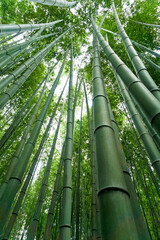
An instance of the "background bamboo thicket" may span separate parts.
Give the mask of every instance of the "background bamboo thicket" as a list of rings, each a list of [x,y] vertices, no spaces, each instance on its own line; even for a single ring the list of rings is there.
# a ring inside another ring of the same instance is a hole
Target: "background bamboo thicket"
[[[158,0],[147,1],[139,0],[110,0],[106,1],[100,0],[93,1],[37,0],[1,0],[0,10],[1,14],[0,35],[0,159],[0,239],[21,239],[86,240],[106,239],[113,240],[160,240],[160,108],[159,71],[160,67],[159,38],[159,5]]]

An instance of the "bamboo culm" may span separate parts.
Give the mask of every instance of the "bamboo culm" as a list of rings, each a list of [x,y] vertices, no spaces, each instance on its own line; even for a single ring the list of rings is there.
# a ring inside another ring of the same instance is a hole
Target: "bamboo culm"
[[[13,174],[10,178],[5,192],[3,195],[3,197],[0,201],[1,206],[0,213],[0,232],[3,229],[7,221],[8,216],[9,214],[16,194],[22,181],[23,176],[29,161],[31,155],[38,137],[44,120],[48,111],[51,101],[60,78],[64,68],[66,57],[68,53],[68,50],[65,55],[65,58],[59,71],[55,81],[52,87],[44,105],[43,106],[40,114],[39,115],[33,128],[29,138],[23,150],[19,159],[19,163],[15,168]]]
[[[2,108],[6,105],[9,100],[18,90],[24,83],[30,75],[35,69],[41,61],[47,54],[51,49],[56,42],[58,40],[54,41],[53,41],[51,46],[48,48],[46,48],[42,56],[41,54],[40,57],[37,59],[33,58],[36,60],[33,63],[22,75],[13,85],[4,92],[0,99],[0,108]],[[62,37],[63,33],[61,36]]]
[[[135,22],[139,24],[141,24],[147,26],[153,27],[156,28],[160,28],[160,25],[155,24],[145,23],[133,20],[130,21]]]
[[[159,136],[152,127],[150,123],[146,118],[142,110],[137,104],[133,97],[130,95],[131,99],[132,97],[132,101],[133,101],[136,108],[140,114],[143,120],[143,121],[147,127],[150,133],[150,135],[151,135],[159,150],[160,152],[160,138]]]
[[[5,45],[4,48],[3,46],[4,50],[2,50],[1,49],[0,54],[1,59],[3,57],[7,57],[5,56],[13,53],[16,51],[21,50],[23,50],[21,49],[36,41],[42,40],[43,39],[49,36],[54,35],[54,33],[50,33],[52,34],[43,35],[37,38],[33,37],[23,43],[17,44],[13,45],[15,46],[7,47],[5,49]]]
[[[34,214],[33,218],[30,223],[27,234],[27,240],[34,240],[34,239],[37,229],[40,217],[42,206],[45,196],[46,189],[48,184],[49,176],[52,163],[52,161],[54,154],[56,144],[59,131],[60,126],[63,113],[65,102],[64,100],[64,102],[59,119],[57,126],[57,128],[54,136],[53,141],[48,159],[44,174],[41,187],[40,189],[38,198],[34,212]]]
[[[82,82],[83,78],[83,75],[80,80],[79,85],[78,84],[78,80],[77,82],[77,86],[78,88],[76,92],[75,93],[74,101],[73,106],[73,113],[72,111],[73,119],[73,134],[74,132],[74,126],[75,120],[74,122],[75,116],[75,111],[78,97]]]
[[[120,20],[119,20],[117,12],[115,8],[114,1],[115,0],[112,0],[112,9],[113,9],[116,22],[120,35],[124,44],[128,55],[135,70],[137,75],[141,80],[143,83],[156,98],[160,101],[160,91],[158,88],[158,87],[152,78],[149,74],[143,63],[139,57],[137,53],[132,44],[133,40],[132,43],[129,38],[121,24]]]
[[[16,80],[17,77],[27,68],[33,63],[38,60],[36,59],[39,58],[43,56],[44,58],[45,56],[48,52],[49,52],[56,42],[62,38],[69,30],[69,29],[66,31],[58,37],[52,42],[49,44],[43,49],[39,52],[37,53],[29,59],[24,63],[21,65],[10,74],[10,75],[3,79],[4,80],[0,82],[0,91],[6,86],[14,80]]]
[[[27,47],[21,48],[20,46],[20,50],[18,50],[15,52],[7,54],[7,55],[0,58],[0,67],[1,71],[2,71],[1,67],[2,69],[5,65],[11,63],[9,64],[13,63],[15,58],[20,54],[24,52],[29,45],[31,40],[33,40],[37,38],[42,33],[43,29],[41,29],[35,33],[29,40],[27,45],[25,46]]]
[[[109,108],[112,124],[115,134],[116,138],[116,142],[120,158],[121,162],[121,165],[125,180],[130,196],[130,200],[133,214],[138,234],[140,240],[146,239],[150,240],[150,237],[143,218],[141,211],[134,188],[131,178],[128,168],[124,152],[120,141],[118,131],[117,124],[114,117],[113,113],[111,109],[111,105],[109,103]]]
[[[120,87],[121,91],[122,94],[127,106],[135,125],[140,137],[147,152],[149,158],[151,162],[153,168],[154,168],[157,175],[160,180],[160,154],[159,150],[156,145],[151,136],[147,130],[140,115],[139,114],[136,109],[133,102],[132,101],[123,82],[122,81],[119,76],[116,76],[116,78]]]
[[[82,128],[82,124],[83,108],[83,97],[82,97],[81,114],[80,118],[80,122],[79,139],[78,156],[78,160],[77,177],[76,198],[76,240],[77,240],[81,239],[79,238],[80,234],[79,227],[80,209],[80,183],[81,167],[81,142]]]
[[[41,141],[37,151],[33,159],[32,164],[31,166],[28,174],[24,184],[23,185],[23,186],[16,204],[12,213],[12,215],[8,225],[6,228],[5,235],[5,237],[9,238],[12,229],[16,220],[16,218],[18,214],[22,202],[29,183],[31,179],[36,165],[43,147],[47,137],[52,123],[56,113],[58,107],[61,100],[63,94],[68,81],[68,78],[61,93],[55,107],[53,112],[51,116],[48,124],[44,133]]]
[[[17,50],[12,53],[11,51],[11,53],[7,53],[7,54],[4,58],[4,56],[0,58],[0,60],[2,60],[0,65],[0,69],[2,72],[2,68],[8,64],[9,63],[15,62],[14,61],[14,60],[19,54],[24,52],[30,43],[41,40],[48,37],[55,35],[55,33],[50,34],[44,35],[43,36],[36,38],[33,40],[27,43],[27,41],[24,45],[24,46],[19,45],[17,46],[18,45],[11,47],[13,48],[17,48],[17,47],[21,49],[17,51]],[[7,49],[9,49],[8,47]]]
[[[37,92],[40,88],[45,80],[44,78],[39,85],[31,96],[22,108],[21,110],[13,120],[13,121],[10,126],[7,130],[3,136],[0,141],[0,149],[2,149],[4,145],[10,137],[12,134],[14,130],[18,125],[23,118],[26,113],[27,108],[35,96]]]
[[[32,31],[37,29],[46,28],[54,25],[64,20],[59,20],[52,22],[48,23],[32,24],[0,24],[0,34],[3,33],[15,33],[27,31]]]
[[[18,123],[18,125],[15,125],[17,126],[13,129],[12,134],[17,130],[15,129],[18,129],[23,121],[28,117],[28,114],[29,116],[35,106],[35,104],[33,104],[29,110],[28,110],[24,116]],[[10,140],[10,142],[5,147],[1,149],[1,153],[0,156],[4,155],[4,154],[12,144],[15,140],[13,136]]]
[[[125,84],[127,88],[134,97],[139,106],[142,108],[146,116],[150,122],[152,126],[160,136],[160,127],[159,123],[160,119],[160,107],[159,102],[152,94],[144,85],[132,72],[122,61],[115,53],[112,49],[106,42],[103,37],[98,30],[92,17],[91,19],[94,31],[99,41],[99,42],[103,49],[109,61],[110,61],[117,73],[121,78]]]
[[[7,103],[14,95],[25,82],[27,79],[32,73],[36,68],[44,57],[44,55],[40,56],[42,57],[37,58],[33,64],[26,70],[16,82],[15,81],[11,87],[10,87],[5,91],[3,93],[0,99],[0,109],[4,109],[3,108]]]
[[[140,56],[142,58],[150,65],[158,71],[160,72],[160,65],[156,64],[152,61],[139,52],[138,53]]]
[[[150,176],[152,180],[154,185],[155,185],[156,190],[159,197],[160,197],[160,191],[158,182],[155,176],[154,175],[150,165],[148,162],[148,160],[145,153],[144,154],[144,150],[142,146],[141,147],[141,143],[138,136],[134,126],[132,118],[128,116],[128,113],[126,109],[126,107],[122,102],[122,106],[126,116],[130,124],[131,128],[132,129],[138,144],[138,146],[141,152],[141,154],[145,162],[146,166],[148,170],[149,175],[150,173],[149,178]]]
[[[93,131],[93,129],[91,129],[90,122],[90,115],[88,102],[87,93],[85,86],[85,82],[83,80],[84,91],[86,103],[87,111],[88,124],[89,134],[89,139],[91,155],[91,175],[92,193],[91,208],[91,212],[92,230],[92,240],[96,240],[97,238],[97,230],[96,213],[97,204],[96,197],[97,199],[96,191],[96,187],[95,170],[95,161],[94,156],[95,158],[94,145],[94,137],[92,133]],[[93,126],[93,123],[92,124]]]
[[[22,33],[15,33],[17,34],[13,34],[10,36],[5,38],[5,39],[0,41],[0,44],[2,44],[16,37]]]
[[[138,235],[134,221],[133,215],[130,203],[129,194],[128,190],[126,186],[120,163],[120,159],[118,153],[114,132],[111,122],[108,105],[108,99],[106,98],[106,94],[104,86],[104,81],[102,77],[101,67],[99,55],[98,42],[94,34],[93,39],[93,68],[92,66],[93,78],[92,82],[93,84],[93,100],[94,122],[94,132],[96,147],[97,170],[98,182],[98,197],[100,205],[101,224],[102,238],[107,239],[115,239],[119,240],[130,239],[134,239],[138,240]],[[128,216],[131,219],[128,222]],[[125,231],[122,230],[125,225]]]
[[[10,69],[17,63],[21,61],[21,59],[22,59],[29,53],[30,53],[35,50],[35,47],[34,47],[27,49],[24,54],[20,55],[19,57],[15,59],[2,69],[2,71],[0,71],[0,74],[3,75],[7,73],[9,69]]]
[[[138,47],[144,50],[145,51],[146,51],[152,55],[157,56],[155,57],[160,58],[160,54],[159,53],[152,50],[148,48],[143,45],[132,40],[132,43]]]
[[[58,194],[60,187],[61,174],[64,160],[65,144],[65,142],[62,149],[62,151],[61,156],[57,172],[56,177],[56,178],[53,191],[52,193],[52,197],[48,212],[46,225],[45,228],[45,232],[43,238],[45,240],[47,240],[51,238],[51,234],[53,223],[53,216],[57,200]]]
[[[62,208],[60,224],[60,239],[63,240],[70,240],[71,236],[71,231],[70,233],[71,227],[71,214],[72,194],[72,164],[71,166],[72,159],[73,139],[73,119],[72,98],[72,92],[73,72],[73,44],[71,47],[71,54],[70,75],[69,89],[68,100],[68,104],[67,123],[66,142],[64,158],[64,166],[63,185],[62,204]]]
[[[13,155],[12,159],[4,178],[2,182],[0,190],[1,194],[4,192],[9,179],[14,169],[14,168],[18,163],[20,155],[28,137],[30,130],[35,119],[44,94],[45,92],[46,83],[49,75],[53,70],[54,68],[53,66],[52,70],[49,70],[47,76],[46,75],[44,85],[38,100],[35,108],[32,115],[31,116],[28,123],[26,127],[19,143],[17,146],[16,150]]]

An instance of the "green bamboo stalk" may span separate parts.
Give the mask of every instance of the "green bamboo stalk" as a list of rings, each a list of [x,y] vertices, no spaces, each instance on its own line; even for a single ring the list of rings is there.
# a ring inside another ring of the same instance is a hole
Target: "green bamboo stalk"
[[[9,126],[9,123],[12,118],[12,116],[10,116],[6,121],[0,128],[0,131],[3,130],[4,127],[8,124]]]
[[[31,169],[30,169],[24,184],[21,190],[18,198],[13,210],[9,223],[7,225],[5,231],[4,229],[5,234],[4,238],[7,239],[10,234],[12,230],[13,224],[15,223],[17,216],[19,216],[18,217],[15,228],[13,233],[12,237],[14,240],[17,233],[17,229],[21,220],[23,211],[25,207],[27,199],[31,186],[32,182],[38,166],[38,164],[41,158],[42,153],[43,154],[42,152],[40,156],[39,154],[37,161],[36,162],[35,168],[33,170],[32,174],[30,176],[30,181],[29,181],[27,185],[27,183],[27,179]],[[20,210],[19,214],[18,214],[19,208]],[[26,189],[24,189],[24,188],[26,185]],[[25,190],[25,192],[22,191]],[[40,176],[40,171],[39,174]],[[23,199],[24,197],[24,201]],[[22,202],[23,200],[23,204]],[[36,191],[37,193],[37,190]],[[35,194],[36,196],[36,193]]]
[[[99,217],[95,215],[97,215],[96,208],[97,210],[97,201],[96,197],[97,199],[96,187],[95,170],[95,153],[93,149],[94,149],[94,142],[93,135],[91,135],[92,152],[91,153],[92,157],[91,158],[91,170],[92,186],[92,195],[91,210],[92,212],[91,213],[92,229],[92,239],[94,240],[98,239],[97,236],[98,238],[97,229],[97,224],[96,217]]]
[[[61,156],[58,169],[57,171],[56,178],[53,191],[52,193],[52,197],[48,212],[46,226],[45,225],[45,230],[43,238],[45,240],[47,240],[51,238],[51,234],[53,223],[53,218],[54,210],[56,205],[59,189],[60,187],[61,175],[63,164],[64,158],[65,146],[65,142],[62,149],[62,151]]]
[[[5,58],[8,57],[3,55],[7,54],[4,52],[8,52],[6,53],[10,55],[12,54],[16,51],[19,50],[19,51],[23,49],[21,48],[28,46],[30,44],[43,39],[48,37],[56,35],[56,33],[49,33],[51,34],[42,35],[36,38],[34,36],[28,40],[22,43],[18,43],[18,45],[16,41],[16,43],[11,43],[2,47],[4,48],[2,49],[0,54],[4,56],[1,57],[1,59],[5,57]],[[19,41],[21,41],[20,39]]]
[[[92,230],[92,240],[96,240],[97,238],[97,232],[96,211],[97,204],[96,201],[96,187],[95,170],[95,161],[94,156],[95,158],[94,145],[94,137],[92,133],[93,129],[91,129],[90,122],[90,117],[88,101],[87,94],[85,86],[85,82],[83,80],[84,91],[86,103],[87,111],[88,124],[89,134],[90,149],[91,153],[91,177],[92,191],[91,208],[91,212]]]
[[[13,85],[4,92],[0,99],[0,109],[4,107],[7,103],[19,89],[24,83],[31,74],[36,68],[41,61],[47,54],[51,49],[51,47],[45,51],[44,54],[45,55],[42,55],[37,59],[33,63],[22,75]]]
[[[102,26],[105,19],[107,15],[107,12],[102,19],[101,23],[100,24],[98,29],[99,29],[100,32],[102,27]]]
[[[46,37],[46,35],[39,36],[41,37],[35,38],[34,36],[28,40],[24,42],[19,44],[15,44],[14,46],[8,47],[3,46],[4,50],[2,50],[1,49],[0,54],[1,59],[3,57],[7,57],[5,56],[13,53],[16,51],[21,50],[25,47],[34,42],[37,41],[41,40],[49,36],[53,35],[54,35],[54,33],[52,34],[51,32],[51,35],[49,33]],[[44,29],[43,27],[42,30]]]
[[[78,157],[78,161],[77,176],[77,181],[76,198],[76,240],[77,240],[81,239],[79,238],[80,234],[79,227],[80,214],[79,210],[80,212],[80,183],[81,167],[81,142],[82,128],[82,124],[83,108],[83,96],[82,98],[81,111],[80,122],[79,139]]]
[[[68,81],[68,78],[61,93],[55,107],[53,112],[51,116],[48,124],[44,133],[41,141],[37,151],[36,152],[33,158],[32,164],[30,168],[29,172],[25,181],[22,188],[20,193],[16,204],[12,213],[12,215],[8,224],[5,231],[5,238],[8,239],[9,237],[15,222],[24,197],[26,191],[33,175],[34,170],[40,155],[45,142],[49,132],[58,107],[61,100],[63,94]],[[57,186],[56,184],[55,186]],[[53,194],[54,196],[54,193]]]
[[[73,188],[73,196],[72,202],[71,217],[72,234],[72,239],[76,238],[75,237],[76,232],[75,229],[76,224],[75,223],[75,211],[76,213],[75,207],[76,209],[75,202],[76,194],[76,190],[74,190],[75,189],[76,189],[77,180],[75,177],[75,182]],[[73,142],[74,140],[74,127],[75,119],[74,121],[75,117],[75,111],[78,98],[79,93],[82,80],[82,77],[80,78],[80,73],[80,67],[79,69],[76,82],[75,93],[74,97],[73,110]],[[75,166],[75,160],[73,163],[73,170]],[[79,77],[80,79],[80,81],[78,81],[79,79]]]
[[[152,214],[153,214],[156,221],[156,223],[160,229],[160,222],[158,218],[157,213],[151,201],[147,186],[146,187],[146,182],[145,184],[140,173],[136,165],[134,158],[133,158],[131,153],[130,152],[128,146],[127,149],[127,150],[129,154],[131,163],[134,167],[134,169],[138,178],[143,189],[146,196],[146,198],[149,204],[150,210],[151,208]],[[123,137],[123,141],[124,140],[126,146],[127,146],[126,142],[124,139]]]
[[[64,166],[63,185],[62,206],[61,218],[60,225],[60,239],[63,240],[70,240],[71,217],[71,213],[72,193],[72,169],[71,165],[72,159],[73,139],[73,119],[72,98],[72,91],[73,71],[73,44],[71,47],[71,54],[70,75],[69,89],[68,100],[68,105],[67,122],[66,143],[64,158]]]
[[[9,47],[15,45],[21,41],[22,41],[22,38],[21,38],[17,40],[13,40],[12,42],[4,44],[0,47],[0,50],[2,50],[6,48],[7,47]],[[24,35],[23,38],[23,40],[27,39],[31,39],[29,33],[28,35]],[[19,34],[21,34],[20,32]],[[40,28],[40,30],[41,30],[41,29]],[[33,37],[33,36],[32,35],[32,37]]]
[[[0,58],[0,69],[5,66],[5,65],[11,63],[9,62],[13,62],[16,57],[17,56],[25,51],[25,48],[21,48],[21,45],[18,46],[20,46],[20,50],[15,51],[17,52],[10,53],[7,55]],[[41,29],[34,34],[29,40],[27,46],[26,44],[26,48],[30,43],[32,39],[33,40],[38,37],[40,37],[38,36],[42,33],[43,29],[43,28]]]
[[[93,108],[92,109],[92,130],[91,128],[92,140],[93,147],[92,151],[94,164],[95,168],[94,167],[95,182],[95,186],[96,202],[96,218],[97,234],[97,238],[98,240],[102,240],[101,227],[100,211],[100,207],[97,192],[98,194],[98,180],[97,171],[98,173],[97,165],[96,154],[95,150],[96,152],[96,147],[94,133],[94,120],[93,122],[94,117]]]
[[[43,4],[46,5],[54,6],[63,7],[74,7],[77,3],[76,1],[72,2],[68,2],[64,0],[27,0],[30,1]]]
[[[148,240],[150,239],[148,231],[145,225],[144,221],[140,208],[134,188],[131,178],[128,168],[125,156],[119,137],[117,125],[114,116],[109,103],[109,108],[112,124],[115,134],[116,138],[117,146],[120,158],[121,164],[122,169],[127,187],[128,190],[130,195],[130,200],[133,214],[139,238],[139,239],[143,240],[144,239]]]
[[[101,222],[102,238],[107,239],[115,239],[119,240],[130,239],[136,239],[138,240],[138,236],[130,204],[129,194],[126,186],[121,167],[120,162],[120,157],[116,146],[116,142],[113,129],[111,124],[111,120],[109,115],[108,102],[106,97],[106,93],[104,87],[104,82],[102,76],[101,67],[99,55],[98,43],[94,35],[93,42],[93,98],[94,120],[94,132],[96,144],[97,165],[98,173],[98,197],[100,205]]]
[[[7,171],[0,187],[0,191],[1,195],[2,196],[8,183],[8,181],[11,175],[14,170],[14,167],[18,164],[19,158],[25,144],[29,134],[30,130],[35,119],[40,105],[44,94],[45,92],[46,83],[49,75],[53,70],[56,64],[51,68],[53,69],[49,69],[47,76],[46,75],[45,80],[43,88],[39,97],[35,108],[32,114],[24,131],[20,141],[18,145],[17,146],[16,151],[14,153]]]
[[[16,37],[22,33],[15,33],[17,34],[13,34],[10,36],[5,38],[5,39],[0,41],[0,44],[2,44]]]
[[[22,120],[26,112],[28,106],[36,94],[37,92],[40,88],[45,80],[44,78],[39,85],[31,96],[22,108],[21,110],[13,120],[13,121],[10,126],[7,130],[3,136],[0,141],[0,149],[2,149],[5,144],[10,137],[14,131],[15,129],[21,121],[21,118]]]
[[[151,136],[152,136],[152,137],[158,148],[160,151],[160,138],[159,136],[152,127],[150,123],[146,118],[142,110],[137,104],[132,96],[130,96],[132,99],[135,105],[135,106],[140,114],[149,131]]]
[[[144,84],[155,97],[160,101],[160,91],[158,88],[158,87],[152,78],[149,74],[143,63],[139,57],[137,53],[132,44],[132,43],[136,43],[133,41],[131,42],[122,25],[119,19],[116,9],[115,10],[114,0],[112,0],[112,7],[114,14],[117,26],[118,29],[121,37],[126,49],[128,55],[135,70],[137,75],[141,80]]]
[[[29,53],[30,53],[35,50],[35,47],[31,47],[33,48],[30,48],[24,51],[26,52],[20,56],[12,61],[6,64],[8,65],[6,66],[1,70],[0,69],[0,74],[3,75],[7,73],[9,69],[10,69],[17,63],[21,61],[21,59],[22,59]],[[23,53],[22,51],[21,53]],[[17,55],[19,55],[18,53]]]
[[[82,200],[83,214],[83,219],[84,225],[83,223],[84,227],[84,240],[87,240],[87,233],[86,226],[87,224],[86,219],[85,208],[86,210],[85,205],[85,196],[83,184],[83,180],[81,176],[81,183],[82,189],[81,187],[82,191]]]
[[[150,65],[156,69],[156,70],[160,72],[160,65],[156,64],[152,61],[139,52],[138,53],[140,56],[142,58]]]
[[[149,123],[148,119],[146,119],[145,115],[142,110],[141,108],[140,110],[140,108],[134,100],[135,99],[131,99],[135,102],[134,103],[142,117],[144,122],[145,122],[146,125],[149,130],[151,135],[152,135],[152,137],[156,144],[159,149],[160,147],[160,139],[158,135],[155,131],[151,126],[150,121]],[[115,33],[105,29],[102,30],[105,30],[107,32],[112,33],[112,34],[120,36],[119,34]],[[138,53],[143,59],[143,55],[138,52]],[[157,65],[153,63],[155,65],[158,67]]]
[[[75,117],[75,113],[77,101],[78,99],[79,93],[83,79],[83,75],[80,80],[80,81],[78,86],[78,77],[77,80],[77,86],[78,88],[76,92],[75,93],[73,107],[73,113],[72,111],[73,119],[73,134],[74,132],[74,126],[75,120],[74,122]]]
[[[116,33],[106,29],[102,28],[100,28],[106,32],[110,33],[116,36],[119,36],[120,38],[120,34]]]
[[[30,44],[37,41],[42,39],[46,37],[45,36],[44,34],[43,36],[41,36],[37,38],[31,38],[28,40],[24,42],[17,44],[14,45],[9,47],[5,47],[5,46],[3,47],[4,49],[0,51],[0,59],[7,59],[5,58],[9,59],[10,58],[6,55],[11,55],[11,57],[14,52],[18,51],[18,53],[23,49],[25,48]]]
[[[98,192],[97,187],[98,189],[98,185],[97,168],[96,154],[95,150],[96,152],[96,147],[95,143],[94,132],[93,111],[93,107],[92,109],[92,127],[91,131],[92,137],[92,152],[93,164],[92,164],[94,167],[93,171],[94,169],[93,175],[94,173],[94,177],[93,179],[95,183],[94,186],[94,190],[95,192],[93,196],[95,198],[93,207],[95,207],[94,211],[96,211],[96,214],[94,213],[93,217],[95,214],[96,218],[96,222],[94,222],[94,227],[95,225],[94,229],[96,229],[96,239],[101,240],[102,240],[101,231],[101,227],[100,210],[99,203],[97,194]]]
[[[149,50],[152,55],[152,52],[154,56],[154,54],[155,53],[156,54],[155,52],[148,48],[142,44],[136,42],[131,39],[130,40],[134,45],[134,43],[137,44],[138,47],[141,47],[138,45],[141,45],[144,49],[145,50],[147,51],[147,49],[149,53]],[[101,29],[103,30],[116,36],[122,37],[121,36],[120,34],[119,34],[103,28]],[[152,46],[156,49],[159,50],[159,48],[155,46]],[[155,55],[155,56],[159,57],[159,56],[158,52],[157,55]],[[149,44],[148,46],[150,46]]]
[[[2,89],[18,77],[26,68],[27,67],[28,67],[37,60],[37,58],[42,56],[43,53],[44,55],[44,56],[48,53],[58,40],[59,40],[66,34],[67,34],[70,29],[69,29],[66,31],[58,37],[52,42],[46,46],[46,47],[29,59],[23,64],[21,65],[8,76],[7,77],[3,79],[3,83],[1,80],[0,85],[0,90]]]
[[[9,35],[11,34],[5,33],[2,34],[0,34],[0,38],[3,38],[8,36]]]
[[[157,56],[155,57],[160,58],[160,54],[159,53],[152,50],[148,48],[143,45],[132,40],[132,43],[138,47],[139,47],[145,51],[146,51],[152,55]]]
[[[12,53],[12,52],[7,54],[5,57],[1,57],[0,61],[1,60],[2,60],[0,66],[0,70],[2,70],[2,68],[11,62],[13,62],[17,55],[18,56],[21,52],[22,54],[25,50],[25,46],[26,47],[31,43],[31,40],[27,40],[30,41],[30,42],[27,43],[27,42],[21,45],[19,44],[20,45],[15,45],[12,47],[9,48],[17,48],[17,47],[21,49],[17,51]],[[55,35],[55,33],[50,34],[44,35],[34,39],[33,41],[32,39],[32,42],[38,41],[51,36]],[[9,49],[8,46],[7,49]]]
[[[22,118],[18,124],[18,126],[17,124],[15,129],[13,129],[12,134],[16,131],[16,128],[17,130],[20,126],[23,120],[24,121],[30,113],[31,111],[32,113],[32,111],[35,106],[35,105],[34,103],[31,107],[26,113],[24,117],[25,118]],[[0,156],[4,155],[4,154],[9,148],[15,140],[14,135],[11,140],[10,138],[10,142],[7,144],[9,145],[7,145],[3,148],[1,150]]]
[[[39,193],[38,198],[34,212],[34,215],[30,223],[27,234],[27,240],[34,240],[35,235],[37,230],[38,225],[41,213],[42,206],[45,196],[46,189],[48,184],[49,176],[50,172],[55,149],[58,135],[61,122],[62,117],[65,104],[65,100],[64,102],[59,119],[53,141],[48,159],[44,174],[41,187]]]
[[[52,22],[48,23],[32,24],[0,24],[0,34],[3,33],[14,33],[28,31],[32,31],[37,29],[49,27],[54,25],[64,20],[59,20]]]
[[[105,41],[103,37],[98,30],[93,19],[94,18],[91,18],[94,31],[106,55],[118,74],[121,78],[125,84],[127,88],[134,97],[139,106],[142,108],[147,118],[150,122],[152,126],[159,135],[160,135],[160,123],[159,125],[160,117],[160,107],[159,102],[143,84],[132,72],[121,60],[115,53],[112,49]]]
[[[5,192],[3,195],[2,199],[0,201],[1,206],[0,213],[0,232],[3,229],[7,221],[8,216],[9,214],[16,194],[22,181],[23,176],[28,164],[31,155],[38,137],[42,126],[50,105],[54,92],[57,86],[62,73],[64,68],[66,58],[68,51],[67,51],[65,55],[65,58],[59,71],[55,81],[46,100],[45,104],[44,104],[42,109],[33,128],[29,138],[23,150],[19,159],[19,163],[15,168],[13,174],[10,178]]]
[[[132,129],[136,139],[139,147],[139,151],[140,151],[143,158],[147,167],[148,172],[147,173],[151,175],[147,176],[150,178],[150,176],[152,180],[157,192],[157,193],[160,198],[160,191],[158,182],[154,175],[149,163],[148,164],[148,159],[146,158],[146,154],[144,153],[144,149],[142,148],[141,143],[137,134],[136,130],[135,129],[135,125],[134,127],[133,122],[131,118],[131,116],[129,119],[128,113],[124,104],[122,104],[123,108],[124,111],[130,124],[131,128]]]
[[[129,157],[130,170],[131,172],[134,185],[135,190],[137,194],[138,199],[142,209],[144,218],[145,218],[145,222],[148,230],[149,236],[150,234],[150,239],[153,240],[151,235],[147,219],[144,209],[142,202],[142,200],[139,193],[137,186],[137,181],[136,183],[135,177],[133,171],[133,165],[131,159],[132,159],[132,155],[131,152],[130,152],[126,142],[120,130],[119,131],[125,145],[127,152],[127,153]]]
[[[0,109],[4,109],[3,108],[14,95],[25,82],[27,79],[32,73],[36,68],[41,61],[47,53],[46,51],[43,55],[35,60],[35,61],[21,76],[16,82],[15,81],[11,87],[10,87],[5,91],[3,93],[0,99]]]
[[[156,28],[160,28],[160,25],[155,24],[145,23],[133,20],[131,20],[129,21],[135,22],[139,24],[141,24],[147,26],[153,27]]]
[[[132,101],[124,84],[120,78],[119,76],[116,76],[117,81],[121,90],[121,92],[126,103],[128,109],[134,122],[134,123],[139,134],[139,136],[145,148],[149,158],[151,162],[152,167],[154,168],[158,178],[160,179],[160,154],[159,150],[153,140],[151,136],[147,130],[140,115],[139,114],[136,109],[133,102]]]

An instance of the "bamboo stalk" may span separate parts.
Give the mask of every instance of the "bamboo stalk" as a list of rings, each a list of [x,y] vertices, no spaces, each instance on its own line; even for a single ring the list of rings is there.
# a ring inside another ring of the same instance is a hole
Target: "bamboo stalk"
[[[49,27],[54,25],[58,23],[63,21],[63,18],[62,20],[58,20],[53,22],[48,23],[32,24],[0,24],[0,34],[3,33],[20,33],[26,31],[32,31],[38,29]]]
[[[61,156],[57,172],[56,177],[56,178],[53,191],[52,193],[52,197],[48,212],[46,226],[45,225],[45,230],[43,238],[45,240],[47,240],[51,238],[51,234],[53,222],[53,216],[57,200],[59,190],[60,186],[61,175],[63,164],[64,158],[65,146],[65,142],[64,144],[62,150]]]
[[[71,235],[70,231],[71,225],[71,214],[72,194],[72,169],[71,165],[72,159],[73,137],[73,119],[72,98],[72,91],[73,71],[73,44],[71,47],[71,53],[70,74],[69,90],[68,99],[68,104],[67,123],[66,144],[65,150],[64,161],[64,166],[63,185],[62,206],[61,218],[60,225],[60,239],[63,240],[70,240],[70,235]]]
[[[14,130],[18,125],[26,112],[27,108],[35,96],[37,92],[40,88],[45,80],[44,78],[39,85],[31,96],[22,108],[21,110],[13,120],[13,121],[10,126],[2,137],[0,141],[0,149],[2,149],[5,144],[12,134]]]
[[[99,40],[99,42],[103,49],[107,57],[115,69],[117,73],[121,78],[130,92],[134,97],[136,101],[143,110],[146,116],[157,133],[160,135],[160,123],[159,125],[160,117],[160,107],[159,102],[152,94],[144,85],[132,72],[122,61],[115,53],[110,46],[106,43],[104,39],[98,30],[92,17],[92,22],[94,31],[96,35]]]
[[[40,217],[42,206],[45,196],[46,189],[48,184],[49,176],[50,172],[55,149],[58,135],[61,122],[62,117],[65,104],[65,100],[64,102],[59,119],[57,126],[57,128],[54,136],[53,141],[48,159],[44,174],[41,187],[39,193],[38,198],[34,212],[34,215],[30,223],[27,233],[27,240],[34,240],[38,225]]]
[[[125,31],[119,19],[116,9],[115,10],[114,0],[112,0],[112,7],[114,14],[117,26],[118,29],[121,37],[126,49],[128,55],[135,70],[137,75],[141,80],[143,83],[156,98],[160,101],[160,91],[158,87],[152,78],[149,74],[143,63],[139,57],[137,53],[132,44],[136,42],[132,41],[132,43]]]
[[[25,146],[19,159],[19,163],[15,168],[13,174],[10,178],[5,192],[2,197],[0,201],[1,206],[0,213],[0,232],[3,229],[7,221],[8,216],[11,210],[11,207],[13,203],[16,194],[22,181],[23,176],[28,164],[31,155],[38,137],[44,120],[48,111],[54,92],[57,86],[62,73],[64,68],[66,58],[68,51],[67,51],[65,55],[65,58],[61,67],[54,83],[46,100],[45,104],[44,104],[42,109],[33,128],[29,138]]]
[[[12,213],[12,215],[8,224],[6,228],[5,234],[5,238],[9,238],[10,234],[15,222],[24,197],[24,195],[27,189],[29,182],[30,182],[33,175],[34,170],[38,160],[43,147],[49,132],[58,107],[61,100],[63,94],[68,81],[68,78],[61,93],[55,107],[51,116],[48,124],[45,131],[39,146],[38,149],[35,154],[28,174],[26,179],[24,183],[21,191],[16,204]]]
[[[93,73],[93,99],[94,121],[94,133],[96,144],[96,149],[98,176],[98,197],[100,205],[101,225],[102,234],[102,238],[107,239],[129,239],[139,239],[134,220],[132,210],[130,204],[129,193],[126,186],[120,163],[120,159],[116,145],[116,142],[113,129],[111,123],[108,106],[108,101],[106,97],[106,93],[104,87],[104,82],[102,77],[101,66],[99,56],[98,43],[94,35],[93,42],[93,65],[92,69]],[[130,221],[127,221],[129,217]],[[125,231],[121,230],[125,228]]]

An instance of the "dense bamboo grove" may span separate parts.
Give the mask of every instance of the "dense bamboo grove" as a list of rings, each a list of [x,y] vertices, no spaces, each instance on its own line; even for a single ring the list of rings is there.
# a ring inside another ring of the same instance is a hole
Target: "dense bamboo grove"
[[[160,97],[160,89],[159,73],[160,69],[159,36],[159,7],[158,0],[147,1],[141,0],[76,1],[54,0],[2,0],[0,7],[1,14],[0,35],[0,159],[0,239],[55,240],[94,240],[98,239],[111,240],[160,240]]]

